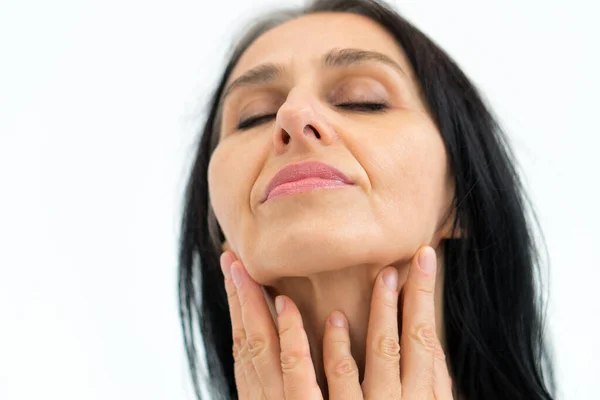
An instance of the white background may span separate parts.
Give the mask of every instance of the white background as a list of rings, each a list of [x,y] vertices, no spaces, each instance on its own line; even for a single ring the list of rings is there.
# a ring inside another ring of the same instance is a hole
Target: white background
[[[176,278],[176,249],[182,192],[206,102],[221,72],[231,40],[248,19],[268,8],[265,1],[114,1],[2,1],[0,9],[0,399],[103,399],[193,399],[177,313]],[[598,127],[600,79],[598,6],[596,2],[500,1],[494,2],[420,1],[397,3],[402,13],[446,49],[483,91],[511,138],[544,230],[551,257],[549,319],[556,356],[561,399],[590,399],[598,397],[598,366],[599,266],[598,255],[600,144]]]

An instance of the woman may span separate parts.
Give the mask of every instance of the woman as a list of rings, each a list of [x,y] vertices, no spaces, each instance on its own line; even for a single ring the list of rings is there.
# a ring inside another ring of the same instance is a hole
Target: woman
[[[547,356],[540,302],[536,290],[538,258],[526,214],[527,199],[515,168],[510,146],[472,83],[445,52],[393,10],[374,0],[318,0],[300,10],[273,13],[254,25],[236,47],[214,95],[187,189],[180,250],[180,309],[187,353],[198,397],[196,344],[192,335],[198,322],[205,342],[212,394],[221,398],[266,399],[350,398],[407,399],[551,399],[553,391],[552,369]]]

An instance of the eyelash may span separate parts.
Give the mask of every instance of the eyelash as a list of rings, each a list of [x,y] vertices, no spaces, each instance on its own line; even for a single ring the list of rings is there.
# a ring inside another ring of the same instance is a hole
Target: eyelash
[[[368,112],[378,112],[385,111],[388,107],[388,105],[384,103],[372,103],[367,102],[363,103],[351,103],[339,104],[338,107],[350,110]],[[240,130],[246,130],[258,125],[276,116],[276,114],[269,114],[265,115],[262,115],[251,117],[239,122],[237,129]]]

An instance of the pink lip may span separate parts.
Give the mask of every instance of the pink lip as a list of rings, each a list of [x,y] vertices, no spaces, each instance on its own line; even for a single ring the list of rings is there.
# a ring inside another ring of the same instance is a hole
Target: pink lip
[[[310,161],[289,165],[281,169],[271,180],[268,185],[262,202],[279,195],[292,193],[319,188],[328,188],[352,185],[353,183],[345,174],[330,165],[320,162]]]

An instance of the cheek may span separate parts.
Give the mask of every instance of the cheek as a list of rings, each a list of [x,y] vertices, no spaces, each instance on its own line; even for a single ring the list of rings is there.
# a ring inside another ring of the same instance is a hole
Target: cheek
[[[443,141],[435,126],[427,120],[414,120],[396,124],[402,129],[386,130],[379,143],[382,144],[373,149],[372,154],[368,155],[368,163],[365,167],[371,181],[373,193],[374,209],[378,211],[382,223],[388,225],[392,222],[391,229],[398,234],[406,232],[422,235],[421,240],[426,241],[436,229],[442,205],[446,200],[445,192],[448,188],[447,159]]]
[[[240,169],[231,167],[236,158],[235,152],[231,151],[225,147],[217,147],[212,155],[208,170],[208,186],[211,204],[220,225],[226,237],[233,247],[235,247],[237,232],[237,221],[239,221],[241,216],[241,207],[243,203],[244,176],[240,175]]]
[[[224,141],[214,151],[209,164],[208,175],[209,193],[214,212],[226,238],[236,254],[243,259],[247,247],[252,246],[256,227],[251,206],[251,195],[262,166],[264,154],[262,150],[260,138],[239,137]]]

